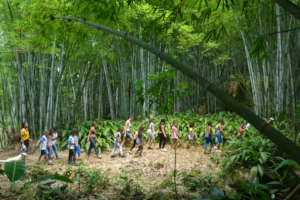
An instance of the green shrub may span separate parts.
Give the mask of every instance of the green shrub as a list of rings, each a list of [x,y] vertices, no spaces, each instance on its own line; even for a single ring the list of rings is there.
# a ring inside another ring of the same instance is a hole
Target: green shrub
[[[267,165],[267,163],[271,163],[275,162],[277,150],[274,144],[270,141],[256,134],[252,133],[245,136],[241,138],[232,138],[227,144],[226,149],[222,157],[222,166],[226,173],[238,169],[242,167],[251,169],[252,175],[254,176],[258,175],[262,176],[264,172],[263,166]]]
[[[104,189],[106,189],[110,184],[109,178],[105,175],[105,173],[98,169],[89,169],[84,171],[81,176],[81,180],[80,180],[83,184],[87,192],[93,192],[98,191]]]
[[[203,172],[197,171],[193,171],[189,173],[183,172],[180,173],[181,176],[182,184],[192,192],[196,192],[203,193],[208,192],[211,186],[217,184],[216,178],[212,172],[208,171],[201,171]]]
[[[190,123],[193,122],[196,124],[194,129],[197,134],[196,137],[196,141],[199,145],[203,143],[203,134],[205,131],[208,121],[212,121],[216,125],[219,120],[223,119],[225,122],[224,130],[225,128],[225,138],[235,135],[242,120],[241,118],[234,114],[226,112],[219,112],[219,113],[208,115],[199,115],[192,113],[179,113],[172,115],[163,115],[153,116],[156,130],[158,134],[158,126],[161,119],[163,118],[167,120],[166,129],[167,134],[170,135],[172,121],[177,120],[181,136],[180,141],[182,144],[188,140],[188,128]],[[114,135],[118,129],[124,127],[125,121],[123,120],[97,120],[93,121],[85,121],[75,126],[79,131],[79,139],[83,151],[87,151],[88,145],[87,138],[89,130],[93,123],[96,122],[98,126],[96,133],[99,139],[97,146],[103,150],[108,150],[113,141]],[[65,149],[67,146],[67,140],[73,128],[67,128],[60,131],[60,139],[58,143],[61,149]],[[147,130],[148,126],[148,119],[144,119],[142,120],[133,120],[132,125],[132,130],[135,131],[137,130],[138,126],[143,125]],[[156,137],[157,142],[159,137]],[[145,138],[146,136],[146,130],[145,132]]]
[[[120,199],[123,200],[141,200],[145,199],[145,195],[146,196],[142,190],[142,188],[139,184],[135,183],[134,182],[131,178],[130,180],[127,176],[122,176],[120,181],[123,186],[123,187],[120,193]]]

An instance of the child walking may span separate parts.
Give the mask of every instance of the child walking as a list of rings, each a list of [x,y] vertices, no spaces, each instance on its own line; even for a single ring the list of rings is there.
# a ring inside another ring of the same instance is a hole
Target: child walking
[[[97,141],[96,129],[93,127],[92,127],[89,134],[87,139],[90,144],[89,146],[88,153],[88,159],[89,159],[92,149],[94,149],[96,154],[97,158],[101,158],[100,154],[99,153],[98,149],[96,145]]]
[[[20,152],[23,153],[27,153],[27,148],[25,144],[21,141],[21,138],[18,138],[18,141],[20,145]]]
[[[60,158],[58,156],[58,150],[56,145],[58,137],[57,128],[52,128],[51,130],[50,128],[50,132],[52,135],[52,151],[54,154],[56,159]]]
[[[125,131],[124,134],[124,138],[122,142],[122,146],[124,147],[124,145],[128,139],[130,139],[134,140],[134,139],[131,133],[131,122],[133,119],[133,117],[129,116],[129,117],[125,123],[124,130]]]
[[[70,136],[69,135],[68,142],[69,155],[68,158],[68,164],[75,164],[76,160],[75,153],[75,138],[74,138],[78,131],[76,130],[78,129],[73,129]]]
[[[214,144],[213,145],[212,134],[213,136],[212,127],[212,122],[208,122],[205,134],[204,135],[204,141],[205,139],[204,148],[204,153],[210,153],[212,148]],[[210,144],[210,147],[208,152],[207,149]]]
[[[27,121],[26,121],[22,123],[22,128],[20,132],[21,134],[21,144],[26,146],[26,152],[29,151],[29,145],[30,139],[29,126]]]
[[[187,149],[189,149],[192,144],[193,146],[193,144],[195,140],[195,135],[194,130],[193,130],[195,125],[194,123],[190,123],[188,133],[188,140]]]
[[[77,131],[74,137],[75,143],[75,156],[76,160],[79,160],[80,159],[81,151],[80,145],[79,142],[78,133],[80,132]]]
[[[132,135],[133,144],[131,148],[130,149],[129,154],[132,154],[132,152],[136,145],[137,145],[136,140],[137,142],[138,131],[135,131],[133,137]]]
[[[51,162],[48,158],[47,143],[47,139],[48,141],[47,137],[49,133],[49,132],[45,130],[43,133],[44,134],[40,137],[38,145],[40,149],[40,155],[38,159],[38,161],[41,161],[42,157],[46,163],[51,164]]]
[[[137,156],[142,156],[143,150],[143,136],[144,128],[145,127],[141,126],[138,128],[136,140],[136,145],[137,143],[138,148],[135,154]]]
[[[155,136],[154,120],[152,119],[150,119],[149,123],[149,127],[147,131],[148,137],[148,149],[152,149],[151,150],[153,149],[152,146]]]
[[[115,157],[115,152],[118,148],[119,149],[120,155],[121,157],[125,157],[121,143],[122,139],[121,140],[122,134],[122,130],[123,132],[122,128],[119,128],[115,136],[114,141],[114,146],[112,150],[111,155],[112,158]]]
[[[222,136],[224,131],[223,130],[222,125],[223,127],[224,121],[222,120],[220,120],[216,126],[216,131],[215,135],[217,138],[217,146],[216,144],[217,149],[216,152],[221,152],[220,147],[223,141],[223,140]]]
[[[51,157],[52,155],[52,151],[53,153],[52,148],[53,148],[52,137],[52,132],[50,131],[48,131],[47,138],[47,145],[48,157],[49,161],[53,158]]]
[[[179,134],[179,130],[177,126],[177,122],[178,121],[174,120],[172,125],[171,132],[172,145],[174,149],[176,149],[178,144]]]
[[[245,132],[247,129],[246,124],[244,123],[242,123],[239,128],[237,135],[237,137],[241,137]]]
[[[165,126],[165,119],[161,119],[159,126],[159,150],[163,152],[164,152],[168,151],[165,149],[165,145],[167,140],[167,136]]]

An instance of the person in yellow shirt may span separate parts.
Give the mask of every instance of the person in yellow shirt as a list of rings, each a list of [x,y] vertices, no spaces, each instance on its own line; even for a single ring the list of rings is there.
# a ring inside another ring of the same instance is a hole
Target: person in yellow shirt
[[[28,127],[28,123],[26,121],[22,123],[22,128],[20,132],[21,134],[21,144],[23,144],[27,147],[26,148],[28,152],[29,146],[29,142],[30,136]]]

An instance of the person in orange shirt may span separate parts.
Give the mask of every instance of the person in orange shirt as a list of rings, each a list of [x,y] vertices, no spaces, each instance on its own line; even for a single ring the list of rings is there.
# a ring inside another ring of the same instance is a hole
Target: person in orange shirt
[[[22,123],[22,128],[20,132],[21,134],[21,144],[26,146],[26,151],[28,151],[29,147],[30,134],[29,133],[28,124],[26,121]]]

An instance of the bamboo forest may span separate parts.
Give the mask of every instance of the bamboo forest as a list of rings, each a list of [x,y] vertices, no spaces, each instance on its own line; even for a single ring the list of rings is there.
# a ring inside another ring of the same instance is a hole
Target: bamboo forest
[[[300,200],[300,0],[0,0],[0,199],[15,200],[170,200]]]

